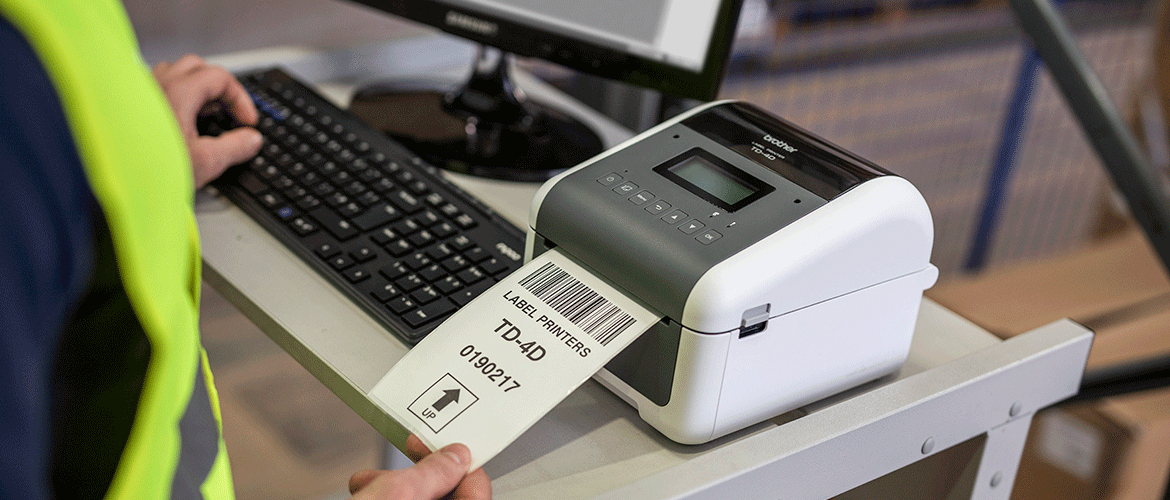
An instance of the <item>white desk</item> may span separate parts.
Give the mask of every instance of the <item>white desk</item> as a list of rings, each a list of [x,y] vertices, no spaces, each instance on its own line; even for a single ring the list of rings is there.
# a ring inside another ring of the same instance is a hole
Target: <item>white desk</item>
[[[669,441],[639,419],[634,410],[594,381],[587,382],[485,467],[493,481],[496,499],[642,498],[829,498],[975,438],[963,481],[946,494],[985,499],[1008,498],[1033,412],[1075,393],[1092,340],[1092,333],[1070,322],[1059,322],[1007,341],[1000,340],[931,301],[923,302],[909,359],[899,374],[773,419],[701,446],[684,446]],[[365,396],[408,348],[363,313],[235,206],[203,193],[196,205],[202,239],[205,279],[384,436],[400,447],[405,433]],[[535,186],[457,177],[453,180],[523,228]],[[619,127],[597,117],[611,145],[624,136]],[[920,491],[926,482],[911,482],[892,498],[913,498],[912,489]],[[344,100],[345,86],[322,86],[324,95]],[[548,87],[523,79],[530,92],[555,95]],[[885,486],[870,485],[870,491],[853,494],[870,499]]]

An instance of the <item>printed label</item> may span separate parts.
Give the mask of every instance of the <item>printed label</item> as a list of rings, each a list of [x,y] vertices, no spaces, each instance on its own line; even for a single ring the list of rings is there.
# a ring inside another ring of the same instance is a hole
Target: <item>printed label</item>
[[[370,392],[371,399],[433,450],[455,442],[466,444],[472,452],[472,469],[481,466],[515,439],[662,317],[657,313],[628,296],[554,248],[527,264],[456,312],[402,358]]]

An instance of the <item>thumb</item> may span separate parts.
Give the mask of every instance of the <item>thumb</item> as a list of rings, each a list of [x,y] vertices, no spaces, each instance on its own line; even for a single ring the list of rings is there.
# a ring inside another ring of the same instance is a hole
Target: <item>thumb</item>
[[[432,500],[442,497],[455,489],[467,474],[471,459],[470,452],[464,445],[453,444],[427,456],[410,468],[393,471],[362,471],[350,477],[349,488],[355,499],[376,498],[411,500]]]
[[[227,167],[237,164],[249,159],[258,153],[262,142],[262,137],[257,130],[247,127],[240,127],[224,133],[216,137],[202,136],[196,138],[191,141],[190,148],[191,159],[197,187],[201,187],[220,175]]]

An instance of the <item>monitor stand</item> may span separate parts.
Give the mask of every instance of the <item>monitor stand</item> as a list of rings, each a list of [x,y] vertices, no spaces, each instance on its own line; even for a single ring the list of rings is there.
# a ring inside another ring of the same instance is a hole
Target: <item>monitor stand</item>
[[[585,124],[563,112],[530,100],[515,85],[510,75],[511,54],[481,46],[474,62],[470,79],[457,88],[435,82],[397,82],[383,83],[357,90],[348,109],[362,120],[400,142],[434,165],[456,172],[477,176],[518,181],[543,181],[601,152],[604,146],[599,136]]]

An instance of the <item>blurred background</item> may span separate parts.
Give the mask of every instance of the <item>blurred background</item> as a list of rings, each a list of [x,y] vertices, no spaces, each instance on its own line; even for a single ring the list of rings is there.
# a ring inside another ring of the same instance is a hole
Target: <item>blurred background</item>
[[[1098,331],[1090,367],[1170,352],[1170,284],[1162,267],[1126,213],[1101,164],[1043,66],[1036,63],[1004,0],[745,0],[737,42],[720,96],[753,102],[912,181],[927,199],[936,223],[933,261],[941,270],[940,282],[927,295],[995,334],[1010,337],[1062,317],[1073,317]],[[213,291],[204,286],[203,332],[217,375],[238,494],[241,499],[342,497],[349,473],[377,464],[380,437]],[[267,50],[282,57],[308,57],[303,54],[375,54],[389,42],[423,36],[431,31],[355,4],[333,0],[124,0],[148,64],[193,53],[209,56]],[[1017,498],[1160,498],[1170,466],[1170,393],[1151,392],[1045,411],[1036,418],[1016,488]],[[1170,89],[1153,60],[1167,28],[1163,2],[1155,0],[1067,0],[1060,5],[1088,59],[1114,102],[1157,164],[1165,167],[1167,145],[1160,99]],[[627,116],[597,91],[614,87],[545,63],[522,60],[523,67],[635,129],[649,125],[644,118]],[[996,218],[984,215],[992,184],[1002,196]],[[421,63],[388,57],[373,63],[389,67]],[[428,58],[463,56],[428,53]]]

